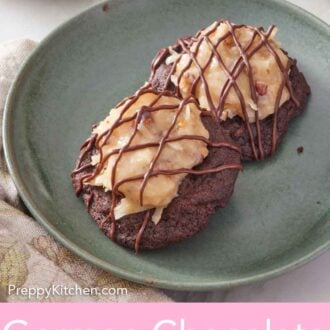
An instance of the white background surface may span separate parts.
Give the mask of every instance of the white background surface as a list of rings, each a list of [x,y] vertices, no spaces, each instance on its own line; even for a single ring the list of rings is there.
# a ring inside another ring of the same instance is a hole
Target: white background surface
[[[296,270],[275,279],[266,282],[224,291],[216,291],[207,293],[171,292],[167,292],[171,297],[181,301],[290,301],[325,301],[330,302],[330,251],[310,263]],[[0,0],[0,42],[11,39],[24,38],[29,38],[38,41],[44,37],[57,26],[82,10],[101,1],[97,0]],[[329,23],[330,21],[330,0],[292,0],[293,3],[300,6]]]

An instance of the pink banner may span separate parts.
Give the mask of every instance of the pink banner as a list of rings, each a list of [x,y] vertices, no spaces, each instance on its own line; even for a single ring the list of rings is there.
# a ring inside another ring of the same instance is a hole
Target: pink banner
[[[263,303],[255,304],[180,304],[166,304],[0,304],[0,329],[5,330],[142,330],[330,330],[330,304],[267,304]]]

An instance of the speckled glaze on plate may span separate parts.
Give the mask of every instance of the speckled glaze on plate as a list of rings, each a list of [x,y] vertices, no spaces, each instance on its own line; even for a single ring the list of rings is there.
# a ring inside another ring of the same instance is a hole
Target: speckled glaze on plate
[[[330,137],[329,88],[330,66],[329,62],[330,44],[330,27],[304,11],[281,1],[184,0],[178,1],[117,0],[109,2],[108,11],[102,4],[95,6],[63,25],[42,42],[25,64],[11,90],[5,111],[3,137],[8,166],[23,199],[33,215],[54,237],[83,258],[121,277],[154,286],[184,290],[203,290],[230,287],[275,276],[300,265],[328,248],[330,244],[330,166],[329,141]],[[216,213],[206,231],[187,241],[158,251],[140,253],[137,257],[132,251],[119,247],[105,237],[90,218],[80,200],[76,198],[71,185],[70,175],[81,143],[90,133],[91,124],[104,118],[110,108],[124,97],[133,93],[148,78],[150,61],[159,48],[172,43],[180,36],[190,34],[220,18],[228,18],[238,23],[267,26],[273,22],[280,28],[279,38],[292,57],[298,58],[300,66],[312,88],[312,94],[305,114],[293,122],[286,137],[274,158],[266,161],[247,165],[237,181],[234,195],[227,208]],[[305,149],[301,155],[296,150],[301,144]]]

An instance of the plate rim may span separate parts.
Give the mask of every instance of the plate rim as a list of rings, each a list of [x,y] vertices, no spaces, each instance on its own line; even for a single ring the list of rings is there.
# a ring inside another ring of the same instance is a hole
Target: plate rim
[[[13,129],[13,116],[17,94],[19,94],[19,85],[25,78],[34,59],[43,47],[47,47],[47,43],[64,30],[68,26],[82,17],[88,12],[107,3],[115,2],[116,0],[107,0],[90,6],[75,16],[60,25],[56,28],[41,41],[23,63],[15,79],[10,88],[6,101],[3,114],[2,132],[4,153],[7,166],[11,177],[16,187],[20,197],[38,223],[42,225],[49,234],[71,251],[86,261],[111,273],[119,277],[135,282],[147,285],[153,287],[183,291],[189,290],[194,291],[201,291],[219,289],[225,289],[248,284],[276,277],[300,266],[312,260],[330,248],[330,238],[325,242],[310,250],[302,256],[279,267],[265,271],[231,280],[216,280],[198,283],[194,282],[176,282],[160,279],[162,278],[148,278],[139,274],[114,265],[97,257],[85,250],[65,236],[48,221],[46,216],[39,210],[37,204],[29,195],[29,193],[23,182],[22,177],[18,169],[14,155],[14,148],[12,144],[11,134]],[[330,36],[330,27],[326,22],[304,9],[284,0],[272,0],[268,2],[279,6],[284,10],[288,10],[292,13],[310,21],[317,26]],[[120,0],[128,2],[131,0]]]

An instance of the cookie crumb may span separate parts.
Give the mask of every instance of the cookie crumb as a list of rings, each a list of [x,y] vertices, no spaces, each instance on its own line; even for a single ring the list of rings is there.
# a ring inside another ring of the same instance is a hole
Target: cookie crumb
[[[304,152],[304,148],[305,147],[301,146],[297,148],[297,153],[300,154]]]
[[[102,8],[103,12],[108,12],[109,10],[109,4],[107,3],[103,5]]]

